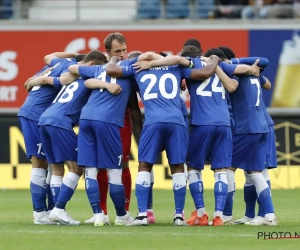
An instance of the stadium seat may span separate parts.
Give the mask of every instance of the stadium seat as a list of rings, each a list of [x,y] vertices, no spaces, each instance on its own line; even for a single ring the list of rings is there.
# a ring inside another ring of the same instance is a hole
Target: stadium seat
[[[210,13],[214,11],[215,7],[215,1],[213,0],[195,0],[196,13],[195,14],[196,18],[206,18],[210,17],[211,14]]]
[[[160,0],[139,0],[137,10],[137,18],[143,19],[146,18],[159,18],[161,17]]]
[[[190,15],[189,4],[189,0],[169,0],[167,1],[166,10],[166,18],[188,18]]]
[[[13,17],[13,1],[9,0],[0,0],[0,19],[9,19]]]

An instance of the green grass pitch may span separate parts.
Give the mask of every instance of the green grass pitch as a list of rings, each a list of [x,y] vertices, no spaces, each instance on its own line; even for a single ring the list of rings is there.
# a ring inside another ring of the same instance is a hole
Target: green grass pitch
[[[204,250],[217,249],[236,249],[245,250],[252,249],[275,250],[280,249],[293,250],[300,249],[300,238],[296,239],[267,240],[257,239],[258,232],[283,232],[300,233],[300,190],[272,190],[275,210],[279,225],[275,227],[256,227],[241,225],[217,227],[174,227],[172,223],[174,208],[172,191],[160,190],[154,190],[154,209],[158,224],[145,227],[121,227],[116,226],[96,227],[92,225],[68,226],[44,226],[33,224],[29,190],[20,191],[0,191],[0,250],[7,250],[45,250],[106,249],[116,250],[137,249],[141,250],[146,249],[154,250],[189,249],[195,250],[200,249]],[[67,207],[69,214],[75,219],[82,221],[90,218],[92,214],[86,195],[84,191],[77,191]],[[241,218],[244,211],[243,193],[240,189],[235,195],[234,212],[235,219]],[[205,196],[206,208],[211,219],[214,207],[213,191],[207,189]],[[193,209],[193,203],[188,191],[185,210],[187,218]],[[134,217],[137,211],[134,193],[132,193],[131,214]],[[115,213],[111,202],[109,202],[109,213],[111,221],[114,221]]]

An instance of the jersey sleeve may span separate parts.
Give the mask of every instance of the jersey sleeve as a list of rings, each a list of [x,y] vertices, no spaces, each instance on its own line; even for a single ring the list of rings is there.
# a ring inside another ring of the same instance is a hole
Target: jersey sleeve
[[[79,74],[82,78],[86,79],[90,78],[94,78],[95,75],[97,71],[98,67],[99,66],[79,66],[78,70],[79,72]]]
[[[128,61],[128,65],[132,65],[132,64],[136,63],[139,57],[136,57],[136,58],[129,60]]]
[[[59,62],[60,62],[61,58],[53,58],[49,64],[49,66],[53,67],[53,66]]]
[[[53,85],[55,86],[59,85],[57,86],[61,86],[61,83],[59,78],[61,77],[53,77]]]
[[[248,57],[244,58],[233,58],[230,60],[232,63],[233,64],[242,64],[253,65],[258,58],[260,60],[258,64],[258,67],[262,67],[264,68],[268,66],[269,62],[267,58],[259,57]]]
[[[135,77],[135,72],[132,65],[128,65],[130,66],[124,66],[120,67],[122,68],[122,74],[124,78]]]
[[[43,72],[48,68],[50,67],[47,65],[43,67],[40,71],[35,74],[34,75],[34,76],[38,76],[39,75]]]
[[[262,75],[259,76],[260,85],[263,86],[266,82],[266,78]]]
[[[190,79],[191,74],[193,69],[189,68],[181,68],[180,66],[179,70],[180,68],[180,72],[182,79]]]
[[[226,74],[231,77],[232,75],[233,77],[233,74],[237,66],[237,65],[225,63],[224,62],[220,62],[219,65],[221,68],[225,73]]]

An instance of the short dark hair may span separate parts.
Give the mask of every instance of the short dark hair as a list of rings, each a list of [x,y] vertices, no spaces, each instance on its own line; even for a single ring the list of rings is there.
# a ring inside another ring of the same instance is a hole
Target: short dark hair
[[[225,55],[229,60],[236,57],[234,52],[229,47],[223,46],[219,46],[218,49],[220,49]]]
[[[105,49],[110,50],[111,50],[112,46],[112,44],[113,40],[117,40],[120,43],[126,43],[126,39],[125,38],[122,34],[118,32],[113,32],[115,33],[110,33],[104,40]]]
[[[76,55],[74,59],[78,62],[82,61],[85,57],[87,55],[85,54],[78,54],[77,57]]]
[[[201,50],[198,48],[197,47],[188,45],[188,46],[183,47],[183,48],[180,54],[185,57],[185,56],[195,58],[199,56],[201,56]]]
[[[128,56],[129,61],[131,59],[133,59],[140,56],[141,55],[143,54],[139,52],[132,52],[134,53],[130,53]]]
[[[189,39],[185,42],[183,47],[188,46],[193,46],[201,50],[201,44],[197,39],[193,38],[191,39]]]
[[[87,54],[83,60],[83,62],[85,62],[94,61],[96,65],[99,65],[107,63],[107,59],[105,55],[101,52],[97,50],[93,50],[91,51]]]
[[[210,57],[211,55],[215,55],[219,57],[221,60],[225,60],[228,59],[222,50],[221,50],[217,48],[212,48],[208,50],[204,55],[206,57]]]
[[[167,57],[169,55],[167,53],[163,52],[159,52],[159,56],[160,55],[164,57]]]

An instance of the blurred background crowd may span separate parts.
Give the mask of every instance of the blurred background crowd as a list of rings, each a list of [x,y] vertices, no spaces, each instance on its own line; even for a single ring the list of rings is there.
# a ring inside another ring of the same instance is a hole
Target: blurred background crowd
[[[113,0],[67,0],[69,1],[57,0],[48,1],[40,0],[0,0],[0,19],[29,19],[38,20],[43,19],[47,20],[51,16],[60,20],[74,19],[99,20],[108,20],[104,12],[99,12],[99,15],[84,15],[84,10],[88,11],[89,8],[95,10],[104,8],[108,13],[110,9],[116,10],[116,16],[110,14],[110,19],[169,19],[173,18],[192,19],[218,19],[222,18],[235,19],[255,19],[278,18],[300,18],[300,0],[125,0],[121,1]],[[52,15],[51,12],[59,11],[57,15]]]

